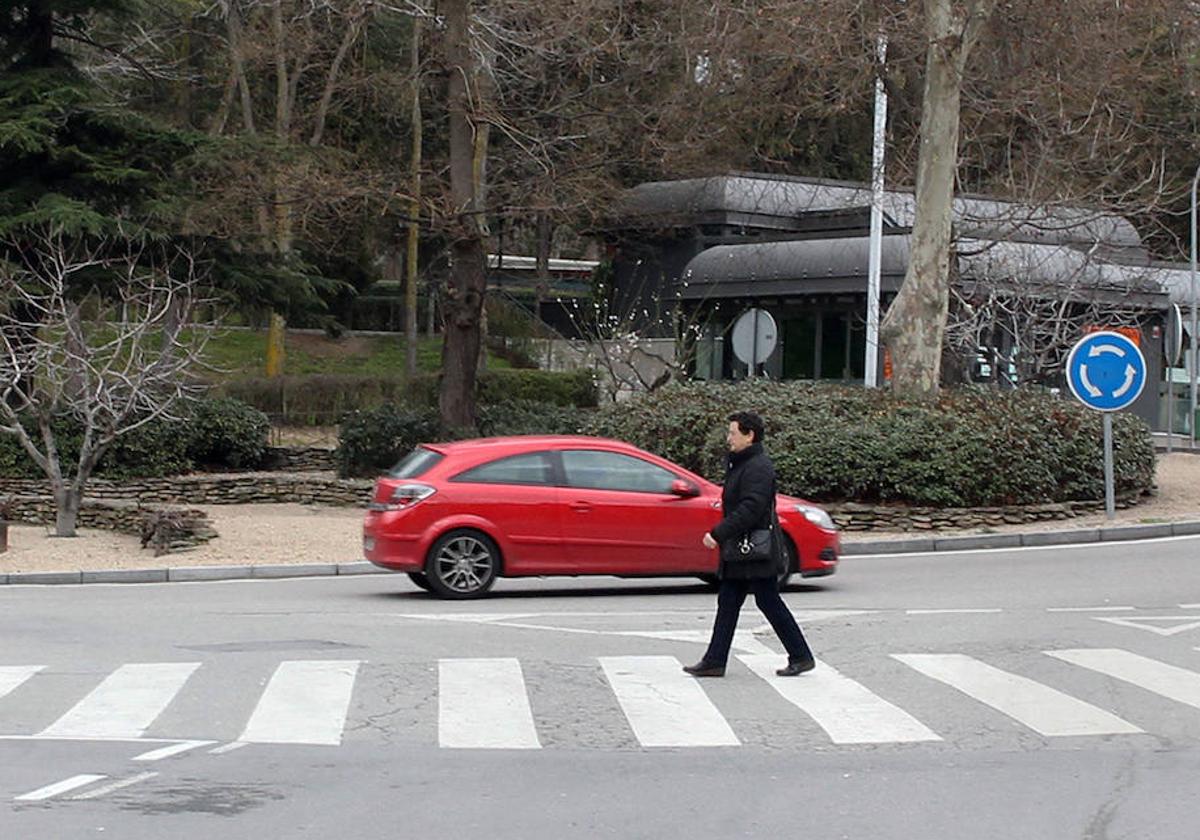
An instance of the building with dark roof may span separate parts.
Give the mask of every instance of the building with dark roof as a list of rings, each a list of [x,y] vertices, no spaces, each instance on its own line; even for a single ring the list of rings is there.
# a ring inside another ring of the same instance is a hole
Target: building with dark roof
[[[863,382],[871,191],[868,185],[825,180],[742,174],[642,184],[625,194],[604,231],[613,258],[614,288],[631,306],[650,298],[672,298],[684,307],[704,309],[708,330],[696,374],[712,378],[742,378],[749,369],[732,354],[727,332],[737,315],[754,306],[770,311],[779,327],[780,342],[758,372],[774,378]],[[1003,295],[1064,303],[1080,322],[1076,329],[1120,327],[1139,336],[1151,382],[1132,409],[1156,427],[1166,426],[1159,385],[1163,380],[1163,327],[1172,303],[1189,303],[1189,272],[1179,266],[1153,262],[1136,228],[1124,217],[1080,206],[1037,207],[983,197],[961,196],[954,201],[952,273],[958,297],[965,302]],[[1019,375],[1033,353],[1022,346],[1021,329],[995,330],[960,366],[947,365],[948,375],[971,381],[997,381],[1011,386],[1028,378],[1053,387],[1052,377]],[[881,290],[884,311],[902,283],[908,263],[916,196],[911,191],[892,189],[884,193]]]

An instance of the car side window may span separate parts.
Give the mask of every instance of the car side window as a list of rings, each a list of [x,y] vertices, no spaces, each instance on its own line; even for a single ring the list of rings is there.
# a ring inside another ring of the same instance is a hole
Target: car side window
[[[567,486],[579,488],[668,494],[677,476],[664,468],[635,457],[619,453],[591,450],[565,450],[561,453]]]
[[[452,482],[462,482],[496,484],[536,485],[552,485],[552,472],[549,459],[545,453],[528,453],[498,459],[472,468],[451,478]]]

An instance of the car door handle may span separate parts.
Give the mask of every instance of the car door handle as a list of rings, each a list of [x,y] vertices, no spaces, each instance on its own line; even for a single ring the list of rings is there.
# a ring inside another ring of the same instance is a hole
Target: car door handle
[[[591,513],[592,507],[589,503],[583,502],[574,502],[570,504],[571,509],[579,513]]]

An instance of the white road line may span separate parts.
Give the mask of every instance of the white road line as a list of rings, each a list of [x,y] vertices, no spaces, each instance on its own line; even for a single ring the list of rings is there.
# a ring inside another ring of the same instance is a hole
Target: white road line
[[[912,609],[906,610],[906,614],[913,615],[965,614],[976,614],[999,613],[1003,611],[999,608],[949,608],[945,609]]]
[[[1119,649],[1071,649],[1044,652],[1050,656],[1118,679],[1159,695],[1196,708],[1200,708],[1200,673],[1175,666]]]
[[[1138,733],[1140,729],[1108,712],[1036,681],[1004,671],[963,654],[892,654],[893,658],[932,678],[942,682],[1012,718],[1046,737]]]
[[[246,742],[238,741],[234,741],[207,751],[213,755],[221,755],[244,747],[248,745]]]
[[[0,697],[3,697],[18,687],[35,674],[45,667],[40,665],[31,666],[0,666]]]
[[[15,801],[40,801],[51,798],[65,792],[80,788],[106,778],[106,775],[92,774],[81,774],[15,797]]]
[[[199,663],[148,663],[123,665],[107,677],[101,684],[58,720],[39,734],[46,738],[71,737],[140,737],[168,705],[200,664]]]
[[[159,775],[157,772],[144,772],[134,776],[113,782],[83,793],[68,798],[72,800],[85,800],[94,799],[133,785]]]
[[[1100,543],[1095,541],[1063,544],[1058,545],[1020,546],[1004,546],[1000,547],[956,550],[949,552],[944,549],[937,551],[930,550],[854,555],[857,561],[883,559],[897,557],[913,557],[943,555],[949,553],[956,555],[968,555],[989,554],[999,552],[1054,552],[1091,550],[1100,547],[1119,547],[1123,545],[1142,544],[1149,540],[1135,538],[1128,540],[1113,540]],[[1179,535],[1181,536],[1157,537],[1149,541],[1155,544],[1185,541],[1194,541],[1200,538],[1196,535]]]
[[[1184,609],[1200,609],[1200,603],[1195,603],[1191,604],[1179,604],[1179,608]]]
[[[738,655],[739,659],[774,688],[787,700],[810,716],[829,736],[834,744],[849,744],[939,741],[940,737],[906,712],[820,661],[815,670],[797,678],[779,677],[774,672],[779,663],[778,655],[762,656]]]
[[[709,699],[695,678],[682,672],[680,662],[672,656],[626,656],[622,657],[601,657],[599,661],[634,734],[643,746],[654,747],[738,746],[740,742],[724,718]]]
[[[1132,606],[1095,606],[1091,607],[1063,607],[1047,608],[1046,612],[1105,612],[1132,611],[1136,608]]]
[[[283,662],[278,666],[238,740],[255,743],[280,743],[326,745],[340,744],[360,660],[293,660]]]
[[[156,761],[198,748],[216,743],[215,741],[186,741],[149,751],[134,757],[130,760],[146,762]]]
[[[439,746],[451,748],[518,749],[536,749],[541,747],[536,730],[520,663],[516,658],[478,658],[474,659],[439,659],[439,709],[438,730]]]

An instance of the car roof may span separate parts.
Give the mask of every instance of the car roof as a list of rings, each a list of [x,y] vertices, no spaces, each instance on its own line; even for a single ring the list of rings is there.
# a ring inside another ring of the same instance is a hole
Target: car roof
[[[533,448],[548,448],[552,449],[565,448],[572,446],[598,446],[632,452],[641,450],[631,444],[617,440],[583,435],[519,435],[511,436],[480,438],[446,442],[420,444],[425,448],[445,455],[474,453],[483,451],[522,450]]]

